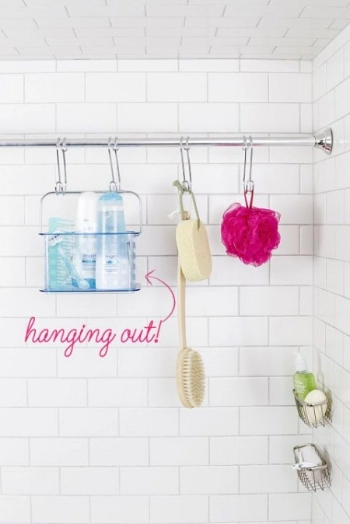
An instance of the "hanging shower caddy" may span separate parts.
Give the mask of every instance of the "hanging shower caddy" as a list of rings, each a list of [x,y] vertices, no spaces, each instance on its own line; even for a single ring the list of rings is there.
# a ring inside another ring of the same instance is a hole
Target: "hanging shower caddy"
[[[331,410],[331,404],[330,399],[327,398],[325,401],[318,402],[311,404],[304,401],[299,398],[296,394],[295,390],[293,390],[294,397],[299,417],[308,427],[312,428],[316,428],[320,426],[324,427],[330,418]]]
[[[306,444],[306,445],[294,447],[294,451],[295,463],[293,467],[297,472],[299,479],[308,491],[312,491],[323,490],[330,486],[331,481],[330,466],[317,447],[313,444]]]
[[[41,200],[41,230],[39,234],[44,241],[45,277],[44,287],[40,291],[48,293],[130,293],[140,290],[140,284],[136,282],[136,241],[142,230],[142,206],[140,196],[132,191],[122,190],[118,156],[118,145],[116,140],[107,144],[112,175],[108,193],[99,190],[89,193],[98,197],[105,195],[110,195],[124,204],[126,230],[115,232],[102,231],[86,232],[76,231],[75,219],[78,200],[83,193],[78,191],[67,191],[66,145],[64,140],[58,140],[56,150],[58,174],[55,190],[44,195]],[[90,264],[97,264],[99,246],[108,246],[107,271],[118,269],[117,285],[97,286],[97,280],[86,278],[75,261],[83,248],[85,257],[80,262],[80,267],[88,268]],[[112,155],[114,151],[117,178],[116,182]],[[60,155],[63,162],[63,181],[62,179]]]

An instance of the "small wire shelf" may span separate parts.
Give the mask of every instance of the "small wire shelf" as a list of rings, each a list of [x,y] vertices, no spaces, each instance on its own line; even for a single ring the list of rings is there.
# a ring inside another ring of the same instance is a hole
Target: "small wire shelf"
[[[294,455],[296,463],[292,466],[297,472],[299,479],[308,491],[316,492],[318,490],[323,490],[331,485],[331,481],[330,466],[318,449],[314,444],[305,444],[307,445],[294,447]],[[307,459],[307,455],[311,456],[309,451],[314,452],[313,455],[318,457],[318,465],[311,467],[303,460]]]
[[[308,427],[312,428],[316,428],[320,426],[324,427],[329,420],[330,416],[331,406],[328,400],[312,404],[307,403],[299,398],[296,394],[295,390],[293,390],[294,397],[299,417]]]

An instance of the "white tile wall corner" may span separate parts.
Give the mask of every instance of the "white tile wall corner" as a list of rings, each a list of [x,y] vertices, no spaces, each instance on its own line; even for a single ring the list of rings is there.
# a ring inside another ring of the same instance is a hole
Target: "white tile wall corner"
[[[42,246],[37,238],[39,196],[53,188],[55,173],[55,151],[1,149],[0,204],[0,329],[0,459],[1,472],[0,523],[159,524],[284,522],[304,524],[310,523],[310,496],[302,492],[290,467],[293,446],[311,438],[299,424],[291,395],[294,352],[300,349],[311,362],[310,292],[312,281],[312,153],[302,148],[262,149],[255,153],[256,203],[281,210],[282,244],[270,264],[254,269],[226,256],[219,239],[221,215],[230,203],[240,198],[242,151],[225,149],[192,150],[194,186],[204,221],[208,222],[214,265],[211,280],[188,288],[189,343],[202,352],[208,374],[205,406],[194,411],[181,408],[175,393],[175,366],[178,342],[175,317],[165,327],[160,347],[113,347],[105,359],[98,358],[95,346],[76,349],[71,358],[64,357],[59,343],[45,348],[22,342],[27,318],[34,313],[44,325],[73,327],[84,322],[107,328],[112,321],[142,326],[148,316],[163,314],[161,288],[145,289],[137,296],[115,298],[103,295],[82,301],[80,297],[47,297],[39,294]],[[162,134],[257,132],[290,133],[311,132],[311,63],[292,60],[108,61],[0,62],[0,131],[3,135],[24,133],[74,136],[139,132]],[[121,151],[121,169],[125,186],[140,192],[145,205],[145,232],[140,242],[142,268],[156,268],[158,274],[175,287],[176,266],[174,228],[167,215],[177,206],[172,183],[180,171],[178,150]],[[109,179],[108,151],[67,151],[69,184],[72,189],[104,189]],[[337,267],[329,267],[328,281],[337,290]],[[338,365],[348,366],[332,347]],[[329,209],[338,209],[338,200],[329,199]],[[344,285],[349,293],[349,272],[344,273]],[[343,384],[338,391],[343,400],[346,396]]]
[[[314,187],[315,191],[314,208],[315,232],[314,285],[315,316],[314,321],[314,366],[318,379],[325,388],[331,391],[334,408],[332,423],[322,430],[314,430],[314,440],[327,452],[333,467],[333,477],[331,490],[313,497],[313,523],[350,524],[349,490],[349,471],[350,441],[349,410],[350,406],[349,395],[350,372],[349,343],[349,258],[348,243],[349,227],[348,196],[349,192],[348,165],[350,152],[349,111],[348,95],[350,76],[350,31],[348,27],[314,60],[314,130],[329,126],[333,127],[335,138],[334,154],[329,159],[315,154]]]

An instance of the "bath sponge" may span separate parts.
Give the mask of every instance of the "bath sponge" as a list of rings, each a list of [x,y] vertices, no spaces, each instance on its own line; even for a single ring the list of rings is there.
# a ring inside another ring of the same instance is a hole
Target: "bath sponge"
[[[176,239],[180,264],[184,275],[187,281],[199,281],[207,279],[210,277],[212,266],[211,256],[206,228],[200,220],[194,219],[182,220],[178,225],[176,231]]]

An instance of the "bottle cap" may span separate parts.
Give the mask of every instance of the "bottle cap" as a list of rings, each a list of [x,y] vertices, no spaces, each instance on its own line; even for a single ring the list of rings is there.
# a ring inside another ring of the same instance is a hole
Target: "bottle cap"
[[[97,201],[98,195],[93,192],[85,192],[80,195],[77,206],[76,227],[76,232],[92,233],[96,232],[97,228]]]
[[[307,371],[307,367],[306,362],[303,356],[299,353],[297,353],[295,359],[295,368],[297,372],[300,372]]]

